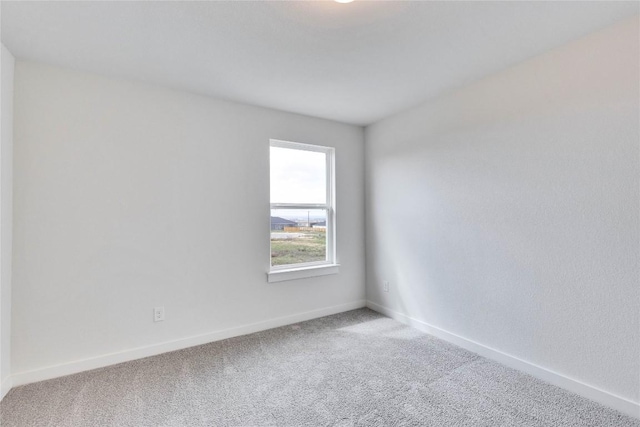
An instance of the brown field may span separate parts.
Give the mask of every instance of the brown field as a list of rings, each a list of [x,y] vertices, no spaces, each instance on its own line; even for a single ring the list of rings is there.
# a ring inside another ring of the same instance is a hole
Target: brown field
[[[312,232],[299,233],[299,237],[286,238],[282,239],[271,239],[271,261],[273,266],[311,262],[326,260],[326,232],[316,230]]]

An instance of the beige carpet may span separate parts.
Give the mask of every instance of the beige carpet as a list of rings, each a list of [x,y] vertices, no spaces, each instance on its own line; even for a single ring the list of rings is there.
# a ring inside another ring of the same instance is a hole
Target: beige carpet
[[[16,388],[11,391],[0,405],[1,427],[26,426],[288,426],[640,426],[638,421],[434,338],[366,309],[341,314],[62,378]]]

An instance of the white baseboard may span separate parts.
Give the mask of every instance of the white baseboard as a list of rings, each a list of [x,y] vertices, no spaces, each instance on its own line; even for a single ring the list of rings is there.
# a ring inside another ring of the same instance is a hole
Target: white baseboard
[[[29,371],[21,372],[14,374],[10,377],[14,386],[22,385],[64,376],[134,360],[183,349],[212,342],[257,332],[339,313],[365,307],[366,300],[359,300],[353,302],[277,318],[205,334],[122,351]]]
[[[11,389],[13,385],[12,384],[12,379],[11,375],[0,382],[0,402],[4,398]]]
[[[367,307],[410,326],[482,356],[531,375],[542,380],[619,411],[630,416],[640,418],[640,404],[589,385],[542,367],[457,335],[436,327],[425,322],[395,311],[371,301],[367,301]]]

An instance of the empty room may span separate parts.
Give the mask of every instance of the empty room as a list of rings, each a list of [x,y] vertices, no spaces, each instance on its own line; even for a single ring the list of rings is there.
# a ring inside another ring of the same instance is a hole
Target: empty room
[[[0,426],[4,427],[499,426],[640,427],[640,2],[634,1],[0,1],[1,42],[0,137]]]

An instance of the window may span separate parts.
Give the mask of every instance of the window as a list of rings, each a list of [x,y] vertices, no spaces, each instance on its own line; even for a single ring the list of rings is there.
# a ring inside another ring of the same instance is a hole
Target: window
[[[334,149],[330,147],[270,140],[270,241],[271,245],[269,281],[278,281],[320,275],[337,273],[335,253],[335,217],[334,194]]]

